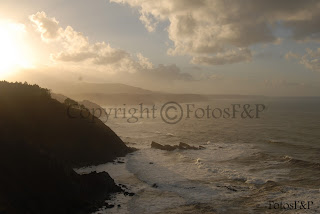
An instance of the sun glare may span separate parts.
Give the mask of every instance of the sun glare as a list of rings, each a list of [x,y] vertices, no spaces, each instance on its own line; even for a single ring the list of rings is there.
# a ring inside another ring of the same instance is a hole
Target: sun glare
[[[7,76],[11,73],[19,69],[24,68],[28,68],[32,67],[32,64],[27,53],[28,48],[26,42],[24,41],[25,33],[25,28],[23,24],[19,24],[0,20],[0,78],[3,78]]]

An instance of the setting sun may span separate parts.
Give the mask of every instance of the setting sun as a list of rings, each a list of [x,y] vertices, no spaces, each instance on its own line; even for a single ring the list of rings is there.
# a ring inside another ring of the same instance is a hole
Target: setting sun
[[[4,77],[17,69],[22,68],[28,68],[32,66],[31,61],[26,53],[27,47],[23,40],[23,35],[25,32],[24,25],[15,23],[0,21],[0,57],[1,61],[0,66],[0,78]]]

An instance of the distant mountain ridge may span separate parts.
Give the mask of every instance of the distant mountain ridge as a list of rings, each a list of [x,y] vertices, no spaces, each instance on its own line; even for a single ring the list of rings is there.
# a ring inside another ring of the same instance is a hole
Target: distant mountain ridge
[[[227,99],[250,98],[256,98],[262,96],[249,95],[225,94],[192,94],[188,93],[182,94],[161,92],[148,90],[136,87],[123,84],[113,83],[80,83],[69,85],[70,89],[66,90],[63,94],[75,100],[89,100],[101,106],[112,105],[116,105],[129,104],[136,105],[142,103],[149,105],[157,103],[163,103],[173,101],[180,103],[193,102],[205,102],[216,99]]]
[[[62,94],[69,94],[67,95],[74,94],[91,93],[112,94],[150,94],[155,93],[155,92],[137,87],[133,86],[131,86],[119,83],[93,83],[82,82],[78,83],[75,83],[61,87],[64,93]]]

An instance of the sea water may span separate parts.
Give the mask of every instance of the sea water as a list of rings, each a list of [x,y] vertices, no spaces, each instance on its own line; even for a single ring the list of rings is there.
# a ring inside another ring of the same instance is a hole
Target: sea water
[[[125,164],[111,163],[78,169],[77,173],[88,173],[92,171],[106,171],[115,179],[116,183],[125,184],[130,192],[137,193],[133,197],[116,194],[107,202],[116,206],[110,209],[102,209],[96,213],[272,213],[320,213],[320,98],[261,98],[259,99],[219,99],[204,103],[196,103],[195,106],[218,106],[222,108],[236,103],[247,104],[263,104],[267,107],[260,118],[247,119],[241,118],[215,119],[206,117],[200,118],[193,117],[183,118],[176,124],[167,124],[159,117],[141,119],[135,123],[128,123],[126,119],[121,117],[109,119],[106,123],[110,128],[116,132],[127,145],[138,148],[139,150],[122,158]],[[151,141],[163,144],[175,145],[181,142],[194,146],[204,146],[203,150],[184,150],[164,151],[150,148]],[[305,206],[308,201],[310,206]]]

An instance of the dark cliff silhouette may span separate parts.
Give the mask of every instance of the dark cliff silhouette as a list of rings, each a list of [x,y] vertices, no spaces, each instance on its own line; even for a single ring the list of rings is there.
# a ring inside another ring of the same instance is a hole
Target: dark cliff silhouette
[[[83,110],[80,106],[69,106],[51,98],[49,90],[41,88],[36,85],[17,83],[0,82],[0,205],[0,213],[88,213],[103,204],[104,200],[109,193],[121,190],[107,173],[92,173],[88,175],[79,175],[71,168],[108,162],[131,151],[112,130],[88,112],[83,111],[84,117],[79,116]]]

